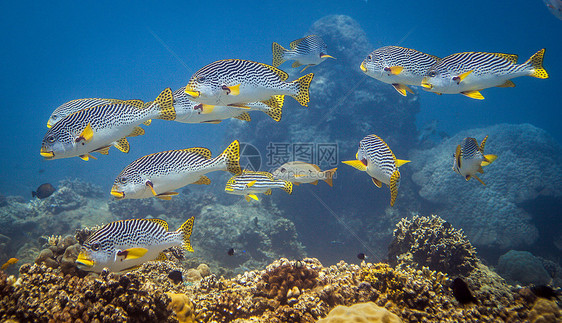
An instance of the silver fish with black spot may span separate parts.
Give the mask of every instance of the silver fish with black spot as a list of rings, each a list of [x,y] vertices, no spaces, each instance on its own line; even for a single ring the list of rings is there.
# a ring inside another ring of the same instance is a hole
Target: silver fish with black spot
[[[118,199],[139,199],[153,197],[168,200],[173,196],[179,194],[175,190],[189,184],[210,184],[210,180],[205,174],[214,171],[228,171],[234,174],[238,174],[242,172],[239,164],[240,154],[239,142],[236,140],[229,145],[222,154],[212,159],[210,149],[200,147],[166,151],[152,154],[139,158],[124,168],[115,180],[110,193]]]
[[[289,50],[282,47],[282,46],[275,42],[272,45],[273,60],[272,65],[276,67],[289,60],[295,60],[291,67],[296,68],[302,65],[306,66],[301,70],[301,73],[309,67],[320,64],[321,63],[328,58],[335,58],[327,54],[327,45],[321,37],[317,35],[309,35],[307,36],[296,40],[290,43],[290,48]]]
[[[483,173],[482,166],[487,166],[497,159],[497,156],[492,154],[484,155],[484,149],[488,136],[486,136],[479,145],[476,139],[468,137],[463,139],[462,143],[457,146],[454,154],[453,155],[453,165],[452,170],[464,177],[467,181],[472,177],[476,178],[482,185],[486,185],[475,173]]]
[[[165,260],[167,256],[162,252],[171,247],[181,247],[186,251],[194,252],[190,242],[190,237],[193,229],[194,217],[191,217],[175,231],[168,231],[168,225],[166,221],[159,219],[136,219],[115,221],[103,226],[86,240],[81,248],[76,263],[81,270],[100,273],[104,267],[113,272],[117,272],[135,269],[146,262],[154,260]]]
[[[234,176],[229,179],[225,187],[225,192],[231,194],[245,196],[246,201],[250,202],[250,199],[259,200],[256,194],[262,193],[266,195],[271,195],[274,188],[279,188],[290,194],[292,193],[292,184],[290,181],[280,180],[276,180],[272,174],[267,172],[251,171],[246,170],[240,175]]]

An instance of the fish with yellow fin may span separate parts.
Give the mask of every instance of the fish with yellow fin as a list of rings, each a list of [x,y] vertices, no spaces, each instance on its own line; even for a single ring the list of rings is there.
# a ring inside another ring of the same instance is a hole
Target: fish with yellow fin
[[[329,186],[333,185],[332,180],[337,169],[335,168],[329,170],[323,171],[316,165],[300,161],[291,161],[293,162],[288,162],[282,165],[271,174],[276,178],[289,181],[297,185],[304,183],[309,183],[316,185],[319,180],[325,181]]]
[[[277,43],[275,41],[272,45],[273,60],[272,65],[276,67],[289,60],[295,60],[291,67],[296,68],[303,65],[305,66],[301,71],[301,73],[309,67],[320,64],[321,63],[328,58],[335,58],[327,54],[327,45],[319,35],[309,35],[308,36],[298,39],[290,43],[290,49],[286,49]]]
[[[159,95],[154,104],[146,104],[139,100],[133,100],[105,105],[101,105],[84,109],[69,115],[50,128],[43,138],[40,154],[47,160],[74,157],[79,157],[86,161],[93,157],[90,153],[95,152],[108,155],[109,147],[114,146],[124,153],[129,153],[129,143],[126,138],[145,134],[143,130],[139,125],[149,123],[151,119],[175,120],[175,112],[173,106],[172,91],[168,88]]]
[[[193,229],[194,217],[191,217],[175,231],[168,231],[168,225],[166,221],[159,219],[135,219],[115,221],[105,225],[95,232],[85,241],[80,250],[76,263],[81,270],[100,273],[104,267],[113,272],[117,272],[135,269],[146,262],[154,260],[166,260],[164,250],[176,246],[188,251],[194,252],[190,242],[190,237]]]
[[[239,163],[240,157],[240,143],[236,139],[222,153],[212,159],[210,149],[199,147],[159,152],[138,158],[122,170],[115,180],[110,193],[118,199],[139,199],[153,197],[169,201],[173,196],[179,194],[173,191],[189,184],[202,184],[207,185],[212,182],[205,174],[214,171],[228,171],[234,174],[242,174]]]
[[[250,202],[250,199],[259,200],[256,194],[262,193],[266,195],[271,195],[274,188],[279,188],[290,194],[292,193],[292,184],[290,181],[280,180],[276,180],[272,174],[268,172],[254,171],[249,171],[245,170],[241,175],[234,176],[229,179],[225,187],[225,192],[231,194],[245,196],[246,201]]]
[[[486,185],[475,173],[483,173],[482,166],[487,166],[497,159],[497,156],[492,154],[484,155],[484,149],[488,136],[486,136],[479,145],[476,139],[468,137],[463,139],[462,143],[457,146],[454,154],[453,155],[453,170],[464,177],[467,181],[472,177],[478,180],[482,185]]]
[[[380,188],[383,183],[389,186],[391,195],[390,205],[393,206],[395,202],[400,182],[400,173],[398,168],[404,164],[410,162],[409,160],[403,160],[397,159],[387,144],[379,137],[375,135],[369,135],[362,139],[359,144],[359,148],[356,156],[357,160],[344,161],[342,162],[359,170],[367,172],[374,184]]]
[[[543,61],[545,49],[541,49],[526,61],[522,64],[517,64],[518,56],[513,54],[478,52],[467,52],[452,54],[442,59],[436,64],[429,69],[423,79],[421,84],[424,89],[439,94],[461,94],[474,99],[482,100],[484,97],[480,92],[481,90],[492,87],[516,87],[511,79],[522,76],[529,76],[542,79],[545,79],[549,77],[543,66]]]
[[[5,270],[10,266],[18,262],[20,260],[16,258],[11,258],[5,262],[0,268],[0,270]]]
[[[65,117],[71,114],[79,111],[83,109],[92,107],[100,105],[106,105],[114,103],[126,102],[125,101],[116,99],[92,98],[86,98],[84,99],[78,99],[72,100],[63,104],[55,109],[50,116],[47,123],[47,127],[50,128]]]

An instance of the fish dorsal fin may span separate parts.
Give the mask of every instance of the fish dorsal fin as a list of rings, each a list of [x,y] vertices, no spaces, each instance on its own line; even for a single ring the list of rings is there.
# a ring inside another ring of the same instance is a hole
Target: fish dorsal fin
[[[294,61],[291,66],[292,68],[296,68],[302,65],[302,63],[301,65],[298,61]]]
[[[142,109],[146,108],[143,101],[142,100],[134,99],[132,100],[127,100],[123,102],[124,104],[134,106],[140,109]]]
[[[488,136],[487,134],[480,144],[479,147],[480,152],[483,153],[484,151],[485,146]],[[477,145],[477,142],[476,143]]]
[[[168,224],[165,220],[159,219],[146,219],[146,221],[152,222],[156,224],[157,224],[165,229],[165,231],[168,231],[169,229]]]
[[[497,159],[497,155],[489,154],[490,155],[486,155],[483,157],[487,160],[481,162],[481,166],[487,166],[489,165]]]
[[[495,56],[503,58],[509,61],[514,64],[517,64],[518,59],[518,55],[514,54],[498,53],[491,53]]]
[[[466,96],[470,98],[481,100],[485,99],[484,98],[484,97],[479,91],[475,90],[473,91],[467,91],[461,92],[461,94]]]
[[[367,169],[366,165],[362,162],[359,160],[351,160],[349,161],[342,161],[342,163],[346,164],[355,168],[361,171],[366,171]]]
[[[391,195],[390,206],[393,206],[397,197],[397,193],[400,179],[400,174],[398,170],[395,170],[392,174],[390,180],[390,184],[389,186]]]
[[[305,37],[292,41],[289,45],[290,49],[293,50],[299,45],[297,44],[299,44],[309,36]]]
[[[373,177],[372,178],[371,177],[372,181],[374,184],[375,185],[379,188],[383,187],[382,186],[382,182],[379,180]]]
[[[515,87],[515,83],[513,81],[509,80],[506,81],[506,82],[502,84],[497,86],[497,87],[504,88]]]
[[[145,125],[148,126],[151,124],[152,120],[150,119],[142,123]]]
[[[233,118],[235,118],[243,121],[247,121],[247,122],[251,121],[251,117],[247,112],[243,112],[243,113]]]
[[[121,151],[125,153],[128,153],[130,149],[130,146],[126,138],[122,138],[112,144]]]
[[[266,64],[260,63],[256,63],[259,64],[262,66],[267,68],[277,75],[281,80],[282,81],[286,81],[288,78],[288,74],[280,69]]]
[[[206,159],[210,159],[212,155],[211,156],[211,152],[209,149],[202,147],[195,147],[191,148],[184,149],[181,151],[184,151],[199,155],[200,156],[205,158]]]
[[[266,195],[271,195],[272,194],[272,190],[271,189],[267,189],[264,193]]]
[[[315,164],[308,164],[311,165],[316,171],[321,172],[322,172],[319,166]]]
[[[396,159],[395,162],[396,166],[399,167],[407,163],[411,162],[410,160],[406,160]]]
[[[145,132],[143,128],[136,126],[133,130],[128,136],[129,137],[133,137],[143,135],[145,134]]]
[[[94,133],[90,123],[88,123],[87,126],[86,126],[75,140],[75,142],[86,141],[86,142],[90,141],[93,137],[93,135]]]
[[[458,145],[456,148],[455,152],[455,156],[458,168],[460,169],[461,167],[461,154],[462,156],[461,149],[461,145]]]
[[[111,146],[105,146],[107,147],[102,147],[98,149],[94,150],[94,152],[98,152],[103,155],[108,155],[109,151],[109,150]]]
[[[158,105],[160,110],[160,114],[158,118],[164,120],[175,120],[176,116],[175,108],[173,106],[173,93],[171,88],[167,88],[161,92],[155,100]]]
[[[195,182],[191,184],[202,185],[208,185],[212,182],[211,181],[207,176],[203,175]]]

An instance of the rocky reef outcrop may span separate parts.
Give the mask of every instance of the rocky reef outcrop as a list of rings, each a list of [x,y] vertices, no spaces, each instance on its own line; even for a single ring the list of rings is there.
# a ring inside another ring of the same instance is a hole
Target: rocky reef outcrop
[[[562,148],[545,131],[528,124],[515,125],[501,124],[490,127],[462,131],[432,149],[411,152],[413,180],[419,186],[418,195],[432,205],[432,212],[438,214],[456,227],[462,227],[468,238],[477,246],[491,248],[509,249],[532,245],[540,239],[554,248],[553,241],[562,229],[560,221],[554,221],[551,212],[557,211],[547,207],[529,212],[525,205],[539,203],[541,199],[548,199],[543,205],[562,199]],[[474,137],[480,142],[487,135],[489,136],[485,148],[485,153],[498,155],[497,161],[484,168],[484,173],[479,176],[486,183],[486,187],[474,180],[466,181],[459,175],[451,170],[453,161],[451,157],[457,145],[466,137]]]

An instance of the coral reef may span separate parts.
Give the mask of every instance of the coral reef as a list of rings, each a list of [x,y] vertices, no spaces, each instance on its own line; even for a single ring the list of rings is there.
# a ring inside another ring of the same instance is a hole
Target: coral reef
[[[181,323],[189,323],[197,321],[193,312],[193,305],[189,299],[188,295],[183,294],[169,293],[165,293],[172,299],[168,306],[168,310],[172,309],[176,315],[177,320]]]
[[[402,322],[398,316],[390,312],[386,309],[378,306],[372,302],[365,303],[359,303],[348,307],[346,306],[339,305],[330,311],[326,317],[317,321],[319,323],[367,322],[374,323],[400,323]]]
[[[411,220],[403,219],[397,224],[394,233],[394,237],[389,247],[388,255],[389,263],[394,266],[399,263],[419,267],[428,266],[430,269],[443,272],[451,275],[466,275],[474,269],[478,260],[476,256],[476,250],[467,239],[462,230],[454,229],[451,224],[436,215],[430,217],[414,216]]]
[[[85,276],[86,273],[80,270],[76,267],[75,262],[78,256],[81,246],[73,236],[69,235],[63,238],[60,236],[52,236],[47,238],[47,244],[45,245],[46,249],[41,250],[34,262],[39,265],[43,264],[51,268],[60,268],[62,273],[77,276]]]
[[[547,232],[539,232],[535,224],[547,215],[539,213],[531,214],[520,206],[524,203],[528,204],[543,196],[554,198],[562,198],[562,150],[558,143],[544,131],[529,124],[512,125],[501,124],[485,128],[462,131],[432,149],[411,152],[409,158],[416,161],[410,166],[415,170],[412,178],[419,187],[419,195],[424,199],[434,204],[433,212],[439,214],[455,226],[462,227],[470,240],[478,247],[513,249],[535,243],[539,237],[553,239],[546,236]],[[467,182],[460,176],[451,170],[452,161],[451,156],[456,146],[466,137],[473,137],[481,140],[489,134],[485,152],[498,155],[498,159],[485,169],[480,178],[485,182],[486,187],[473,180]],[[560,224],[553,222],[550,224],[560,228]]]
[[[543,266],[543,262],[528,251],[521,251],[511,250],[500,257],[496,269],[501,276],[507,279],[510,283],[515,284],[528,285],[532,284],[539,285],[549,284],[552,278]]]

